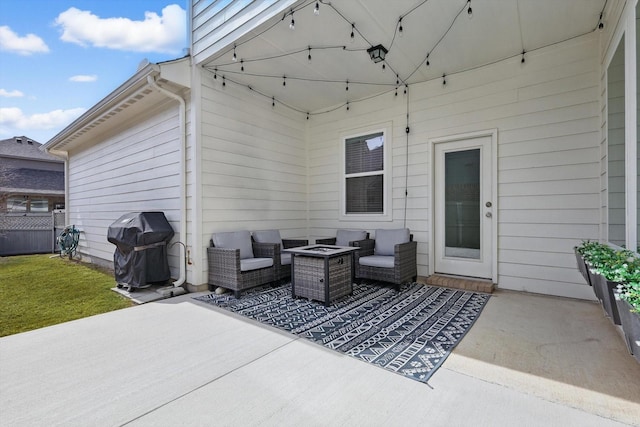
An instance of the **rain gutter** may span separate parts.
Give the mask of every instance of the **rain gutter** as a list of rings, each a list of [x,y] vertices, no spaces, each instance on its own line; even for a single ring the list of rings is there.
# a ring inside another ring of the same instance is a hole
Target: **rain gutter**
[[[148,75],[147,80],[149,85],[168,97],[176,100],[179,104],[180,149],[180,229],[180,240],[183,240],[180,245],[180,275],[178,279],[174,284],[174,287],[179,287],[186,282],[186,262],[187,258],[186,249],[186,240],[187,232],[186,215],[187,211],[186,204],[186,163],[185,159],[186,151],[186,102],[182,97],[158,85],[154,76]]]

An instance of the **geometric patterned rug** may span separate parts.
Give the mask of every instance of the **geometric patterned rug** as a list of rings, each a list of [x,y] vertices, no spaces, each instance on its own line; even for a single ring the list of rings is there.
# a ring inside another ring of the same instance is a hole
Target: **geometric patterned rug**
[[[321,303],[303,298],[292,299],[290,284],[274,287],[260,287],[244,292],[239,300],[230,293],[218,295],[214,293],[195,298],[222,308],[313,341],[331,349],[384,368],[412,379],[426,383],[430,377],[445,360],[452,350],[468,331],[479,316],[490,295],[481,293],[437,287],[414,283],[402,285],[399,293],[392,287],[371,282],[353,285],[353,294],[336,301],[327,308]]]

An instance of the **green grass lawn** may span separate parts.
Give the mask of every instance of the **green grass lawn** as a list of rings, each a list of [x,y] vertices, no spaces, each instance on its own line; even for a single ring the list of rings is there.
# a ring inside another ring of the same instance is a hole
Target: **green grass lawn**
[[[131,301],[109,289],[116,285],[113,275],[84,264],[48,254],[10,257],[0,257],[0,337],[31,330],[89,316],[132,306]]]

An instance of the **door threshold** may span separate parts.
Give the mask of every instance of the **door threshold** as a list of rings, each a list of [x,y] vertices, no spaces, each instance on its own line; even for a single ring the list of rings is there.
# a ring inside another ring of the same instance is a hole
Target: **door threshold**
[[[494,285],[491,279],[484,279],[462,276],[448,275],[436,273],[430,276],[426,279],[426,283],[429,285],[472,291],[488,293],[492,293],[494,289]]]

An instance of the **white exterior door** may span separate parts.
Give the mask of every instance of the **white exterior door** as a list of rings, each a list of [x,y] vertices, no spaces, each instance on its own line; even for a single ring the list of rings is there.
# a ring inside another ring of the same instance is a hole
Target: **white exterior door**
[[[434,143],[434,272],[439,273],[493,279],[493,253],[494,213],[492,155],[492,135],[484,135],[450,141]]]

